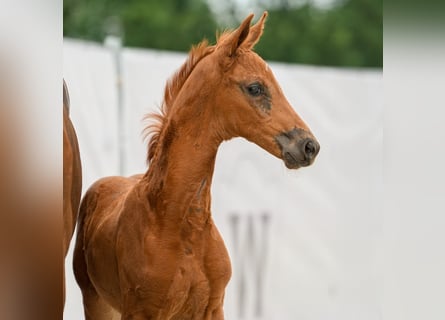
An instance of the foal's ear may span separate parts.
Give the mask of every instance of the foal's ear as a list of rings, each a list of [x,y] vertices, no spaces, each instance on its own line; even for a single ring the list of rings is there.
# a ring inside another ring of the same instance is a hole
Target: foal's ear
[[[263,32],[265,21],[268,15],[268,11],[264,11],[264,13],[256,24],[250,28],[250,31],[246,40],[244,41],[243,46],[247,48],[248,49],[252,49],[254,46],[259,40]]]
[[[221,44],[220,48],[225,56],[232,57],[236,52],[236,51],[246,39],[249,35],[250,25],[253,18],[254,14],[250,14],[241,24],[238,28],[226,37]]]

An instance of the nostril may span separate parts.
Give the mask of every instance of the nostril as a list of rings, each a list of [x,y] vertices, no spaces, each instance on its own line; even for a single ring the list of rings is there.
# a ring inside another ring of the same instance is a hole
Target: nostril
[[[305,151],[306,155],[311,156],[315,153],[315,147],[312,141],[308,141],[305,146]]]
[[[304,150],[305,156],[309,159],[311,159],[315,157],[317,153],[317,144],[315,141],[311,140],[307,140],[304,146]]]

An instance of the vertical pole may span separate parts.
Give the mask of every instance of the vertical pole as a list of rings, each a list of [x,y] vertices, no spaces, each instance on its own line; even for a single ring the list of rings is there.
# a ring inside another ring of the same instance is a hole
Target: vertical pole
[[[122,46],[121,38],[119,38],[119,46],[117,46],[114,54],[116,70],[116,81],[117,93],[118,115],[118,141],[119,163],[119,174],[124,176],[126,168],[124,154],[125,156],[125,119],[124,115],[123,94],[123,81],[121,52]]]
[[[125,156],[125,128],[123,86],[122,59],[122,29],[120,21],[117,17],[110,17],[107,22],[106,27],[107,35],[104,41],[105,47],[109,48],[112,53],[114,62],[116,77],[117,110],[117,130],[118,160],[118,175],[124,175],[126,168],[124,154]]]

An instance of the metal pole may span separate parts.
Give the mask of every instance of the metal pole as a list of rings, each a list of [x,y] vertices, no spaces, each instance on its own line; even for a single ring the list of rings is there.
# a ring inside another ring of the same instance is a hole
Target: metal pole
[[[116,17],[110,17],[107,22],[106,27],[107,35],[104,41],[104,45],[111,50],[113,57],[115,67],[116,77],[117,110],[117,126],[118,164],[118,171],[119,175],[124,175],[126,170],[125,159],[125,132],[124,109],[123,84],[122,63],[122,44],[123,34],[120,20]]]

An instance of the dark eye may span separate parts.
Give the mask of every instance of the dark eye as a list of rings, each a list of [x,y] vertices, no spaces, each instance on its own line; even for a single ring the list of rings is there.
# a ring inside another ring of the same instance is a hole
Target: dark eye
[[[264,92],[264,88],[261,84],[257,83],[254,83],[247,86],[247,90],[250,95],[255,97],[258,96],[262,95]]]

